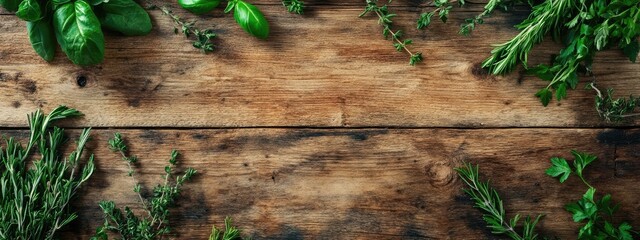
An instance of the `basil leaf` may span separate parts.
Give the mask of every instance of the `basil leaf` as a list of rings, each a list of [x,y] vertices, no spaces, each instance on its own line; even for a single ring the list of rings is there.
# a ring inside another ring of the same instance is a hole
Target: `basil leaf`
[[[253,5],[243,1],[238,0],[235,5],[234,13],[234,17],[237,23],[247,32],[258,38],[265,39],[269,36],[269,26],[268,22],[264,16],[258,8]]]
[[[7,11],[12,12],[16,12],[18,9],[19,5],[21,2],[21,0],[0,0],[0,6],[4,7]]]
[[[55,37],[50,20],[42,19],[35,22],[27,22],[27,29],[29,36],[30,41],[32,46],[38,55],[48,62],[54,59],[55,52],[56,46]]]
[[[100,23],[89,4],[83,0],[78,0],[73,3],[69,3],[59,6],[54,14],[54,29],[57,40],[63,51],[74,64],[84,66],[97,64],[102,62],[104,58],[104,37]]]
[[[16,16],[25,21],[35,22],[35,21],[39,20],[42,16],[40,5],[37,0],[25,0],[20,3],[18,11],[16,12]]]
[[[102,26],[108,29],[116,31],[128,36],[145,35],[149,33],[152,29],[152,25],[151,20],[147,12],[142,7],[132,0],[111,0],[98,6],[97,11],[98,17]]]
[[[195,14],[204,14],[209,12],[215,8],[220,4],[220,0],[178,0],[178,2],[182,8],[183,8]]]

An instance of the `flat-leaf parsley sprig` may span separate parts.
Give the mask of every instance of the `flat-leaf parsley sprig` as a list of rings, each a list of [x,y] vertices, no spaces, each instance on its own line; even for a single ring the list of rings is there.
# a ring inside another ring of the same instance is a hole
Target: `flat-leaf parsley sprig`
[[[423,60],[422,53],[420,52],[412,52],[407,46],[413,43],[411,39],[402,39],[404,33],[400,30],[392,31],[392,18],[396,16],[396,14],[390,13],[386,4],[380,7],[377,0],[366,0],[367,5],[364,11],[359,15],[362,17],[367,14],[372,12],[376,14],[378,18],[378,22],[383,28],[382,33],[384,37],[393,41],[393,45],[398,52],[405,51],[410,55],[410,65],[415,65]]]

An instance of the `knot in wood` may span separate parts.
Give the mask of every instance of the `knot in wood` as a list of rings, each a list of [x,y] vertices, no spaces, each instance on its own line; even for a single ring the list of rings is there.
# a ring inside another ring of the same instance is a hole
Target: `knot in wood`
[[[443,187],[449,185],[453,182],[456,177],[456,173],[450,164],[436,161],[437,162],[431,162],[424,166],[425,172],[426,176],[427,174],[429,184],[435,187]]]

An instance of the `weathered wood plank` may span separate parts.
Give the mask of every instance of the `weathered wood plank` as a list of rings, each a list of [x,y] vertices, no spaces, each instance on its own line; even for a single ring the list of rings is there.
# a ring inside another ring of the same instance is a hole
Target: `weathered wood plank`
[[[465,161],[480,164],[483,177],[491,180],[504,198],[507,211],[512,217],[515,213],[547,215],[539,227],[544,234],[565,239],[575,238],[578,225],[572,222],[570,214],[563,210],[563,205],[580,197],[585,187],[574,178],[562,185],[544,174],[551,156],[567,156],[570,149],[588,150],[601,158],[585,174],[600,193],[612,193],[615,201],[622,204],[622,213],[615,218],[640,226],[640,202],[637,197],[640,191],[636,184],[640,180],[639,155],[620,154],[638,150],[640,130],[558,129],[492,129],[470,130],[434,129],[410,130],[361,129],[342,130],[325,129],[245,129],[241,130],[122,130],[123,134],[130,142],[132,152],[140,158],[139,178],[149,187],[158,183],[171,148],[182,152],[181,165],[195,167],[200,173],[193,183],[186,185],[183,198],[179,202],[173,220],[180,239],[204,239],[213,223],[220,225],[225,216],[232,216],[247,234],[257,239],[375,239],[479,239],[492,238],[482,222],[480,213],[460,190],[462,186],[452,169]],[[92,234],[102,217],[96,202],[110,198],[120,205],[137,205],[125,165],[118,156],[107,151],[106,142],[115,130],[94,130],[90,147],[96,154],[97,170],[75,205],[80,217],[68,234],[68,239],[84,239]],[[27,131],[4,131],[5,134],[27,136]]]
[[[363,126],[437,127],[604,126],[593,109],[593,93],[586,90],[570,91],[568,100],[543,109],[533,94],[545,82],[517,73],[503,77],[488,76],[478,66],[491,50],[491,44],[503,42],[516,33],[510,26],[525,17],[525,12],[510,14],[497,13],[477,30],[471,39],[457,35],[457,26],[463,19],[477,14],[481,6],[476,4],[452,14],[449,24],[436,23],[426,32],[414,30],[414,22],[419,13],[419,7],[399,6],[397,22],[417,43],[411,48],[425,53],[425,62],[417,67],[408,67],[406,54],[394,52],[388,41],[383,40],[374,18],[357,19],[360,9],[354,0],[343,6],[318,5],[306,16],[289,15],[273,0],[262,8],[271,21],[273,34],[269,41],[259,41],[248,36],[237,27],[231,17],[216,12],[199,19],[200,26],[214,26],[220,33],[219,48],[214,54],[201,55],[181,36],[174,35],[171,23],[157,11],[151,11],[156,28],[149,36],[128,38],[108,34],[107,39],[107,55],[104,65],[84,69],[70,64],[59,51],[54,63],[47,64],[40,60],[29,46],[23,23],[13,16],[0,16],[0,89],[0,112],[7,113],[1,123],[4,127],[25,127],[23,116],[37,107],[51,108],[60,104],[71,104],[87,113],[87,119],[78,124],[85,126],[123,127],[226,127],[249,126]],[[602,87],[614,87],[623,95],[640,93],[640,85],[636,84],[640,73],[640,65],[629,63],[618,51],[608,51],[598,55],[594,70]],[[544,44],[531,59],[532,63],[545,62],[559,48],[552,44]],[[76,80],[81,77],[87,78],[86,86],[79,87]]]

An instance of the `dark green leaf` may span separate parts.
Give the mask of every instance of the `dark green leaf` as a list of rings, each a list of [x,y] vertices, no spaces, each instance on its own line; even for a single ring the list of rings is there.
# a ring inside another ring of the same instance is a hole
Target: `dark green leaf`
[[[18,11],[16,12],[16,16],[25,21],[32,22],[39,21],[42,17],[42,11],[39,3],[38,0],[24,0],[20,3]]]
[[[552,98],[553,95],[551,91],[547,88],[543,88],[534,95],[537,97],[538,97],[543,105],[543,106],[547,106],[550,102]]]
[[[12,12],[16,12],[18,9],[21,2],[21,0],[0,0],[0,6],[5,8],[7,11]]]
[[[83,0],[78,0],[73,3],[69,3],[59,6],[54,15],[54,27],[57,39],[63,51],[73,63],[82,66],[98,64],[102,62],[104,58],[104,36],[102,32],[100,23],[89,4]]]
[[[49,61],[53,60],[55,54],[56,46],[55,36],[50,20],[41,19],[41,20],[34,22],[27,22],[27,29],[29,36],[30,41],[33,48],[38,55],[42,57],[45,61]]]
[[[96,8],[100,10],[98,16],[102,26],[108,29],[116,31],[128,36],[145,35],[149,33],[152,29],[152,25],[151,20],[147,12],[142,7],[132,0],[109,0],[108,2],[104,3]]]
[[[637,59],[638,55],[640,51],[640,44],[637,39],[635,39],[630,42],[630,43],[625,46],[624,45],[623,51],[626,57],[627,56],[629,59],[629,60],[635,63]]]

